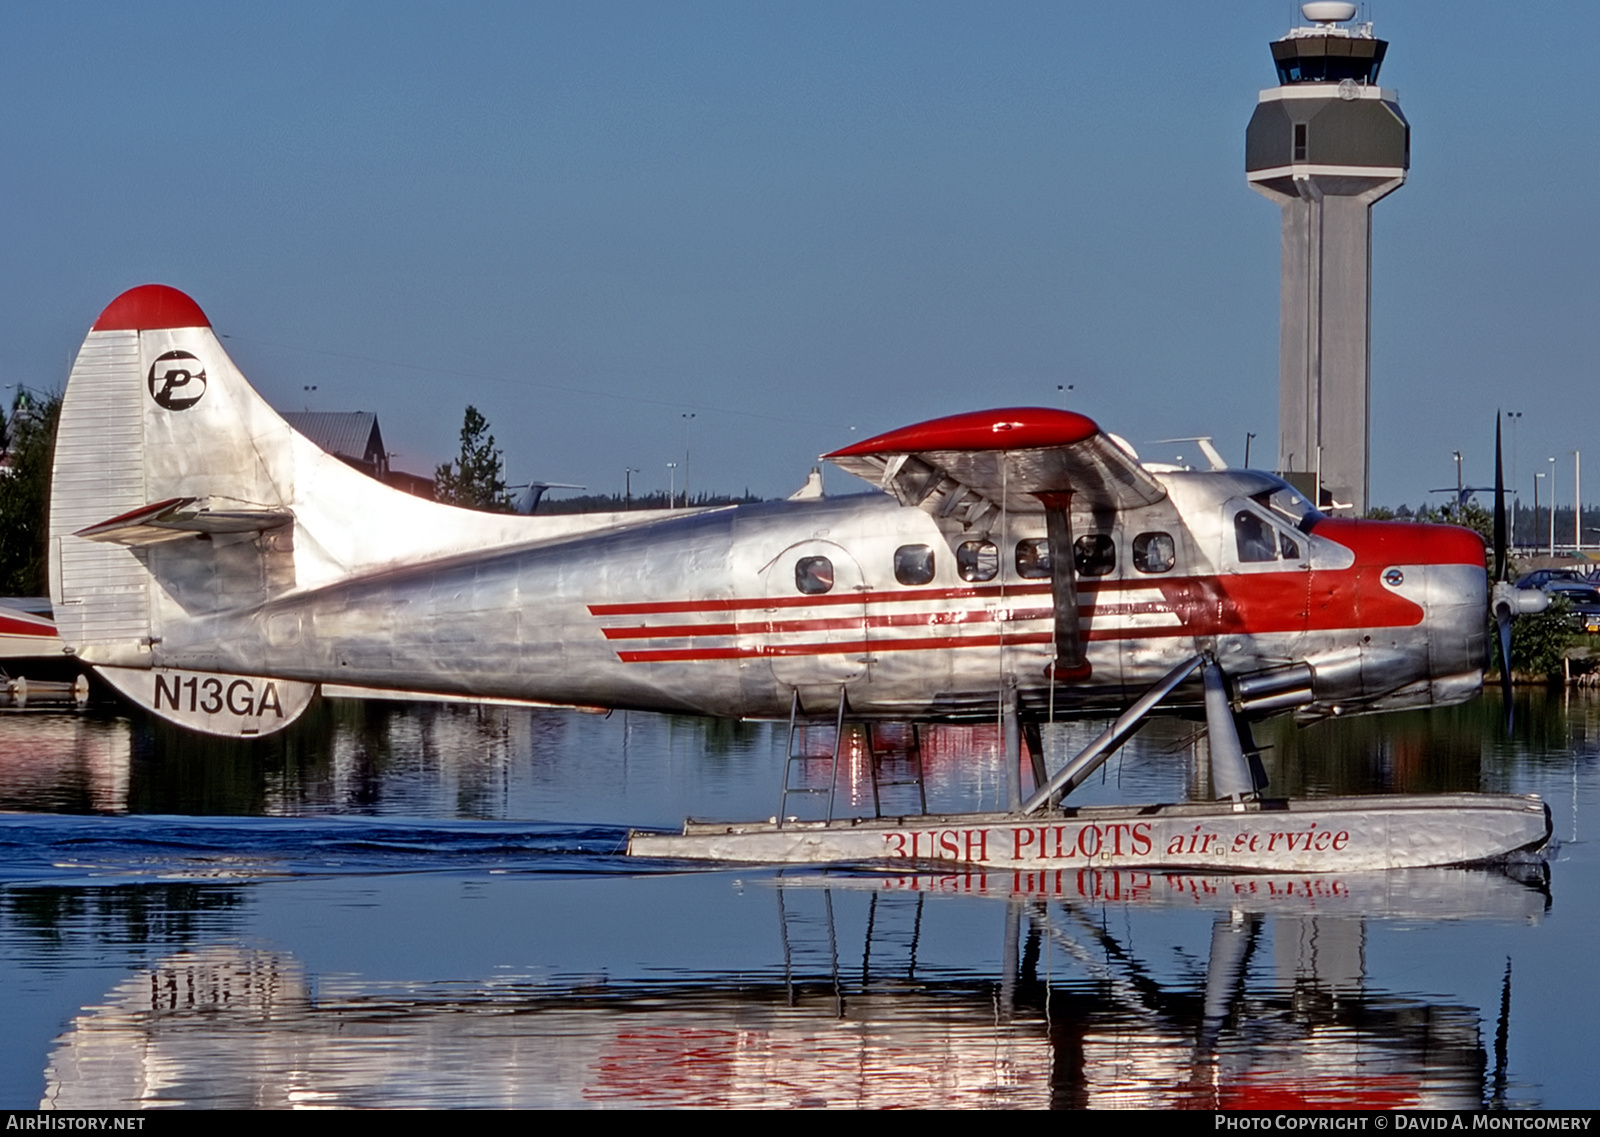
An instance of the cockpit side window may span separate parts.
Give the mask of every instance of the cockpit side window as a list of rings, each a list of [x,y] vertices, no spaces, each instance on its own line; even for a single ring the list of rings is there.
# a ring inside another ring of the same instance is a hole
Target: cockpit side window
[[[980,582],[992,580],[999,574],[999,551],[992,542],[975,540],[962,543],[956,550],[957,573],[964,582]]]
[[[1277,559],[1277,535],[1269,524],[1261,517],[1248,509],[1242,509],[1235,515],[1234,524],[1239,560],[1244,563],[1272,562]]]
[[[829,558],[820,556],[802,557],[795,565],[795,580],[798,591],[807,595],[820,595],[831,591],[834,586],[834,566]]]

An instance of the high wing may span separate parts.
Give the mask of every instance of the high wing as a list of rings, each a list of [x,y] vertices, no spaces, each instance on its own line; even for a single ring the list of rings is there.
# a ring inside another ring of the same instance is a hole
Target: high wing
[[[1058,680],[1088,677],[1080,630],[1071,517],[1073,511],[1114,511],[1156,504],[1166,497],[1166,490],[1132,455],[1084,415],[1048,408],[1013,408],[955,415],[892,431],[823,456],[894,495],[903,505],[919,507],[942,521],[954,521],[967,530],[994,527],[1006,513],[1045,513],[1054,611],[1056,657],[1052,671]]]
[[[1166,497],[1166,489],[1128,452],[1085,416],[1062,410],[1034,407],[972,412],[933,420],[882,434],[822,456],[841,468],[875,484],[906,505],[916,506],[939,518],[954,518],[971,527],[988,520],[984,515],[1006,511],[1039,513],[1066,494],[1078,510],[1118,510],[1154,504]]]

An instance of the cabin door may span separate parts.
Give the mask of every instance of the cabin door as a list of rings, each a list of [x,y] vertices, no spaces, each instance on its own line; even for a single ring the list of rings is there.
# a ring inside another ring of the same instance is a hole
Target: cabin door
[[[791,545],[762,569],[766,602],[759,626],[752,630],[779,683],[794,687],[833,687],[853,682],[865,674],[868,654],[864,574],[850,552],[834,542],[814,539]]]

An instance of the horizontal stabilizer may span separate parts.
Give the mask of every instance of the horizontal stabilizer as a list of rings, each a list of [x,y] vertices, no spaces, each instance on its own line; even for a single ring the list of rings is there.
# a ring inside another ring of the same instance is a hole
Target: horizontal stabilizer
[[[116,690],[160,718],[197,732],[232,738],[265,737],[288,727],[302,715],[318,691],[316,684],[264,677],[161,668],[148,669],[100,666],[94,670]]]
[[[213,535],[261,532],[293,523],[294,513],[284,509],[240,508],[240,503],[225,502],[214,498],[181,497],[150,504],[77,531],[72,535],[89,540],[131,546],[146,546],[203,533]]]

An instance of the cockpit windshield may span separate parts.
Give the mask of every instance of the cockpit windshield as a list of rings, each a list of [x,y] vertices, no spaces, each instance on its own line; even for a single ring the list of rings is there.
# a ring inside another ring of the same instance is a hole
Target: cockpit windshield
[[[1276,488],[1251,495],[1251,500],[1272,511],[1275,515],[1293,525],[1301,531],[1307,533],[1325,517],[1307,498],[1286,483],[1279,483]]]

